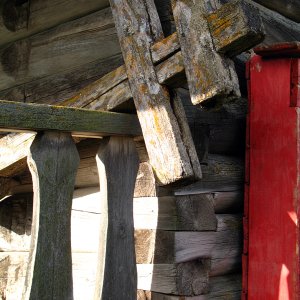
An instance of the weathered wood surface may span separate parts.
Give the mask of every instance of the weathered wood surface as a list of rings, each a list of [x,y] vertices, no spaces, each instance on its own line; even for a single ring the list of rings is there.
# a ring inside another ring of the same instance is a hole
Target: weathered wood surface
[[[107,8],[102,10],[81,18],[66,23],[55,27],[49,30],[32,36],[23,40],[17,41],[2,48],[0,52],[0,88],[1,90],[44,77],[75,68],[81,65],[92,62],[96,60],[108,58],[120,53],[120,49],[110,8]]]
[[[205,232],[176,232],[157,230],[158,231],[148,230],[135,230],[137,263],[144,264],[181,263],[196,260],[202,258],[210,258],[211,263],[210,270],[210,276],[220,276],[240,270],[242,247],[242,224],[240,216],[232,215],[217,215],[218,221],[218,227],[216,232],[209,231]]]
[[[242,290],[241,274],[234,274],[232,275],[222,276],[218,277],[210,278],[209,289],[209,293],[204,295],[196,296],[193,297],[177,296],[157,293],[148,291],[138,290],[138,296],[137,300],[229,300],[227,299],[234,300],[241,300],[241,288]]]
[[[114,113],[108,112],[92,111],[84,109],[70,108],[56,106],[52,106],[40,104],[30,104],[0,100],[0,128],[6,130],[30,130],[34,131],[51,130],[67,131],[76,134],[85,136],[94,135],[140,135],[141,133],[139,124],[137,119],[134,115]]]
[[[14,175],[14,176],[26,169],[27,164],[26,159],[28,152],[30,146],[34,138],[34,134],[29,133],[25,133],[19,134],[14,133],[6,136],[1,139],[0,158],[0,172],[1,176],[8,177]]]
[[[151,56],[150,46],[159,39],[163,38],[163,35],[160,23],[154,3],[150,1],[143,3],[134,0],[126,2],[118,2],[110,1],[116,25],[118,35],[126,67],[128,79],[142,129],[151,164],[159,181],[164,185],[169,184],[184,179],[188,179],[201,178],[201,174],[194,173],[191,160],[182,139],[179,127],[170,104],[170,97],[167,89],[161,86],[157,79]]]
[[[208,277],[209,263],[208,259],[203,259],[198,261],[179,264],[158,264],[154,265],[150,264],[137,264],[138,276],[138,289],[149,290],[156,292],[177,295],[182,295],[191,296],[204,294],[208,292],[209,279]]]
[[[208,15],[207,19],[209,28],[213,38],[213,43],[217,52],[232,57],[241,53],[251,48],[257,44],[263,41],[264,36],[264,32],[260,15],[259,10],[249,3],[242,1],[233,1],[222,6],[216,11]],[[244,48],[247,43],[249,48]],[[252,46],[250,43],[251,40]]]
[[[284,1],[276,0],[271,1],[261,0],[254,0],[254,1],[271,9],[274,10],[296,22],[300,23],[300,2],[297,0],[288,0]]]
[[[96,285],[94,299],[136,299],[136,268],[134,242],[133,205],[133,198],[134,188],[138,167],[138,158],[134,143],[131,138],[111,137],[105,139],[99,149],[97,156],[97,161],[101,191],[102,218],[101,220]]]
[[[38,32],[45,30],[70,20],[86,15],[95,11],[109,6],[108,0],[103,0],[97,1],[93,0],[67,1],[66,0],[52,1],[48,0],[44,1],[39,0],[30,2],[27,0],[23,1],[2,1],[1,6],[0,31],[0,47],[6,44],[31,35]]]
[[[70,222],[71,216],[72,195],[77,167],[79,163],[79,156],[70,134],[62,133],[47,132],[37,136],[34,141],[30,149],[30,154],[28,158],[28,163],[33,177],[34,193],[34,201],[32,233],[30,251],[25,283],[23,293],[23,299],[73,299],[72,270],[71,247],[71,226]]]
[[[200,1],[195,2],[187,0],[173,0],[172,3],[173,12],[182,53],[192,102],[194,105],[199,104],[207,104],[219,98],[236,97],[240,95],[238,80],[234,69],[233,62],[221,56],[215,51],[208,25],[205,17],[206,11],[204,2]]]

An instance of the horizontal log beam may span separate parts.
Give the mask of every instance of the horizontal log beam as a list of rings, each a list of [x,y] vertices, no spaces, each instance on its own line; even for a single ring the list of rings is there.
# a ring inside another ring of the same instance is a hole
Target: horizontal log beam
[[[273,10],[278,12],[288,18],[294,21],[299,23],[300,21],[300,13],[299,15],[300,9],[300,1],[296,0],[287,0],[283,1],[279,0],[271,0],[273,1],[265,0],[253,0],[256,2]]]
[[[21,1],[21,5],[18,1],[2,1],[0,24],[0,47],[8,43],[24,38],[41,31],[48,29],[65,22],[85,15],[109,6],[109,0],[103,0],[98,1],[94,0],[87,0],[55,1],[48,0],[46,1],[40,0],[29,3],[28,1]]]
[[[35,131],[56,130],[60,131],[71,132],[75,135],[88,136],[119,135],[140,135],[141,133],[140,127],[136,116],[117,113],[93,111],[82,109],[53,106],[39,104],[29,104],[14,102],[0,100],[0,128],[6,131],[22,130],[27,131]]]

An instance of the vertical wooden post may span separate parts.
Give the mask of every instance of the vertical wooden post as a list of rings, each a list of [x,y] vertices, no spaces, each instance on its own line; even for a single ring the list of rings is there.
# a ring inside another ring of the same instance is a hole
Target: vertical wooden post
[[[40,299],[73,299],[72,273],[71,240],[70,236],[71,230],[70,222],[71,212],[72,197],[76,172],[79,162],[79,157],[77,150],[70,134],[66,133],[52,132],[48,132],[37,135],[30,148],[30,153],[28,157],[28,163],[33,178],[34,198],[32,234],[29,261],[23,293],[22,299],[25,300],[29,299],[33,300]]]
[[[138,167],[138,156],[132,138],[120,137],[110,137],[105,139],[99,149],[97,156],[97,163],[100,180],[101,192],[102,218],[101,222],[98,266],[94,299],[112,300],[121,299],[136,299],[137,288],[136,267],[134,241],[133,206],[133,196],[135,183]]]

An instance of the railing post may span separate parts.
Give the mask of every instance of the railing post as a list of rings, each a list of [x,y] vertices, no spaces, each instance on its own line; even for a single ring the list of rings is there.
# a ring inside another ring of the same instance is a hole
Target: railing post
[[[37,135],[30,148],[30,153],[28,157],[28,163],[33,179],[34,196],[32,234],[28,266],[22,300],[35,300],[40,299],[47,300],[60,299],[69,300],[73,299],[71,244],[71,228],[70,224],[72,197],[76,172],[79,162],[79,156],[77,150],[70,134],[66,133],[52,132],[45,132]]]
[[[132,300],[136,299],[137,287],[136,265],[134,243],[133,206],[133,196],[135,183],[138,167],[138,158],[134,143],[132,138],[122,137],[112,137],[103,139],[103,143],[100,147],[97,156],[97,163],[100,180],[101,200],[102,212],[101,221],[98,262],[95,294],[93,299],[112,300]]]

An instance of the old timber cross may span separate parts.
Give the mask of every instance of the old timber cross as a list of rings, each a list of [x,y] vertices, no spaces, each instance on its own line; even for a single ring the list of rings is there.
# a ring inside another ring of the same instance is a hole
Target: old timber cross
[[[177,32],[164,39],[158,15],[153,0],[110,0],[112,10],[124,59],[125,65],[108,74],[64,104],[72,106],[76,105],[94,109],[112,110],[119,105],[133,97],[151,164],[160,183],[165,185],[184,179],[201,179],[201,169],[187,123],[182,105],[174,90],[170,91],[167,86],[173,87],[181,84],[184,71],[187,78],[193,104],[210,106],[214,105],[217,101],[240,97],[238,80],[234,69],[233,62],[230,58],[250,48],[261,41],[264,35],[259,13],[253,6],[242,1],[233,1],[222,6],[213,13],[207,14],[203,1],[181,0],[173,0],[172,4]]]

